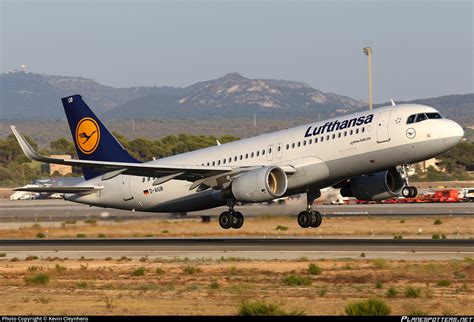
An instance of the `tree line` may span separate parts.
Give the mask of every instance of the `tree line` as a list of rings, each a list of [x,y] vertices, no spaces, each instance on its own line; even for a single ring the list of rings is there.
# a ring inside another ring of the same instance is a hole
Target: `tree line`
[[[143,161],[148,161],[203,148],[216,145],[216,140],[223,144],[240,139],[238,137],[227,135],[219,137],[212,136],[184,134],[167,136],[160,139],[138,138],[130,141],[121,134],[114,133],[114,135],[122,145],[134,157]],[[4,139],[0,139],[0,181],[11,180],[29,180],[49,176],[48,168],[37,162],[32,162],[25,157],[13,135],[10,135]],[[448,180],[461,180],[469,178],[465,169],[474,166],[474,142],[463,141],[445,153],[437,157],[440,161],[439,166],[446,169],[446,174],[433,169],[423,176],[418,175],[417,179],[430,181],[435,179]],[[40,148],[38,152],[44,155],[57,154],[67,154],[77,159],[77,154],[74,143],[64,137],[50,142],[48,148]],[[26,138],[34,148],[38,150],[38,144],[28,137]],[[73,175],[77,176],[81,175],[81,169],[73,169]]]

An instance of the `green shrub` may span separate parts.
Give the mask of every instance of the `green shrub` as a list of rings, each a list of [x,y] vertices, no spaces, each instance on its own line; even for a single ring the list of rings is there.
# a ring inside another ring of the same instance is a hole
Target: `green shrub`
[[[451,281],[443,279],[444,280],[441,280],[437,282],[437,286],[444,287],[449,287],[451,285]]]
[[[288,229],[288,227],[286,226],[278,225],[276,228],[277,231],[287,231]]]
[[[432,237],[433,240],[437,240],[441,239],[441,236],[438,234],[433,234]]]
[[[380,281],[376,281],[375,287],[378,289],[381,289],[383,287],[383,283]]]
[[[373,266],[376,268],[382,269],[388,267],[388,264],[386,260],[384,259],[375,259],[371,262],[373,262]]]
[[[36,236],[36,238],[46,238],[46,234],[41,232],[38,232]]]
[[[55,270],[60,273],[66,271],[67,269],[67,268],[58,264],[55,265]]]
[[[39,274],[32,276],[26,276],[24,279],[27,285],[46,285],[49,283],[50,279],[50,278],[48,275],[39,273],[41,274]]]
[[[41,269],[39,268],[41,267],[35,266],[29,266],[27,269],[27,271],[31,272],[35,272]]]
[[[267,303],[259,301],[254,302],[245,302],[241,304],[239,308],[238,315],[243,316],[300,316],[304,315],[304,311],[296,311],[286,312],[276,304],[272,303]]]
[[[141,276],[145,275],[145,269],[144,267],[141,267],[134,269],[131,273],[132,276]]]
[[[308,270],[309,274],[314,275],[320,275],[322,273],[322,269],[317,265],[312,263],[310,265],[309,263]]]
[[[397,296],[398,295],[398,291],[393,287],[391,287],[387,290],[386,295],[386,297],[389,298],[393,298]]]
[[[6,253],[2,252],[1,254],[0,252],[0,257],[5,257],[8,255]]]
[[[79,288],[83,289],[87,287],[87,283],[84,281],[80,281],[76,283],[76,286]]]
[[[322,297],[326,295],[327,293],[327,289],[323,287],[324,288],[319,289],[317,292],[320,297]]]
[[[441,225],[442,223],[443,222],[439,219],[437,219],[434,221],[434,225]]]
[[[98,236],[98,238],[106,238],[106,235],[102,233],[99,233]]]
[[[85,238],[88,236],[86,234],[82,233],[78,233],[76,236],[76,238]]]
[[[97,222],[97,220],[92,218],[88,218],[90,219],[86,219],[85,222],[87,224],[96,224]]]
[[[38,258],[38,256],[33,255],[29,255],[24,259],[28,261],[34,260],[37,260]]]
[[[345,307],[345,313],[350,316],[386,316],[390,314],[391,310],[389,306],[382,300],[376,299],[371,299],[367,300],[363,300],[350,303]]]
[[[285,285],[292,286],[307,286],[312,284],[312,282],[310,278],[305,276],[295,275],[289,275],[284,278],[283,277],[283,282]]]
[[[189,265],[183,268],[183,273],[190,275],[201,272],[201,269],[198,267],[193,266]]]
[[[407,286],[409,287],[406,287],[404,293],[405,297],[410,298],[416,298],[420,296],[421,290],[419,288],[415,288],[411,286]]]
[[[164,275],[165,273],[165,272],[162,268],[158,267],[157,267],[155,271],[156,274],[159,275]]]
[[[210,290],[211,289],[219,289],[220,287],[219,283],[215,281],[213,282],[209,285]]]

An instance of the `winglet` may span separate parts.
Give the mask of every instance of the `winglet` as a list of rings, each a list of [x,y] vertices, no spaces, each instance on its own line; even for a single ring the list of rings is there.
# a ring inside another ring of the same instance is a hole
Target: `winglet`
[[[396,106],[396,104],[393,99],[389,100],[391,101],[392,106]]]
[[[23,152],[29,159],[37,161],[44,161],[44,157],[43,157],[36,153],[29,143],[27,141],[23,136],[16,128],[15,126],[11,125],[10,127],[21,148]]]

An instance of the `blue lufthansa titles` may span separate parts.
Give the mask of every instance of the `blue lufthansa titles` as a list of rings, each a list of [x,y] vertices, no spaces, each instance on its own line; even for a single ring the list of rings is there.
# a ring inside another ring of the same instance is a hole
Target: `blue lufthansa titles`
[[[305,137],[309,137],[325,133],[326,132],[330,132],[344,129],[349,128],[355,126],[359,126],[363,124],[368,124],[372,122],[374,114],[371,114],[367,116],[361,116],[358,118],[354,118],[349,120],[345,120],[341,122],[337,120],[335,121],[328,122],[321,126],[317,127],[309,126],[305,133]]]

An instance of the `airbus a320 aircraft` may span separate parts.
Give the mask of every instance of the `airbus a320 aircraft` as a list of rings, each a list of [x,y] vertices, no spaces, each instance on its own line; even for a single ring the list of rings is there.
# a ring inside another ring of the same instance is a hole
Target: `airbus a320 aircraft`
[[[17,190],[63,193],[66,200],[94,206],[153,212],[187,212],[227,205],[229,210],[219,215],[219,224],[223,229],[243,227],[244,216],[233,208],[236,203],[256,203],[269,201],[280,197],[303,193],[307,194],[307,208],[297,215],[298,224],[303,228],[320,226],[323,216],[312,208],[313,201],[320,196],[320,189],[331,186],[340,189],[343,196],[352,196],[364,200],[381,200],[397,196],[414,197],[417,193],[416,188],[408,185],[407,168],[410,164],[431,158],[446,151],[457,144],[464,135],[463,128],[454,121],[443,118],[436,109],[422,105],[394,105],[288,129],[147,162],[138,161],[127,152],[89,108],[79,94],[62,99],[79,159],[61,159],[42,156],[36,153],[15,127],[11,128],[26,156],[36,161],[82,167],[86,181],[76,186],[58,187],[18,188]]]

